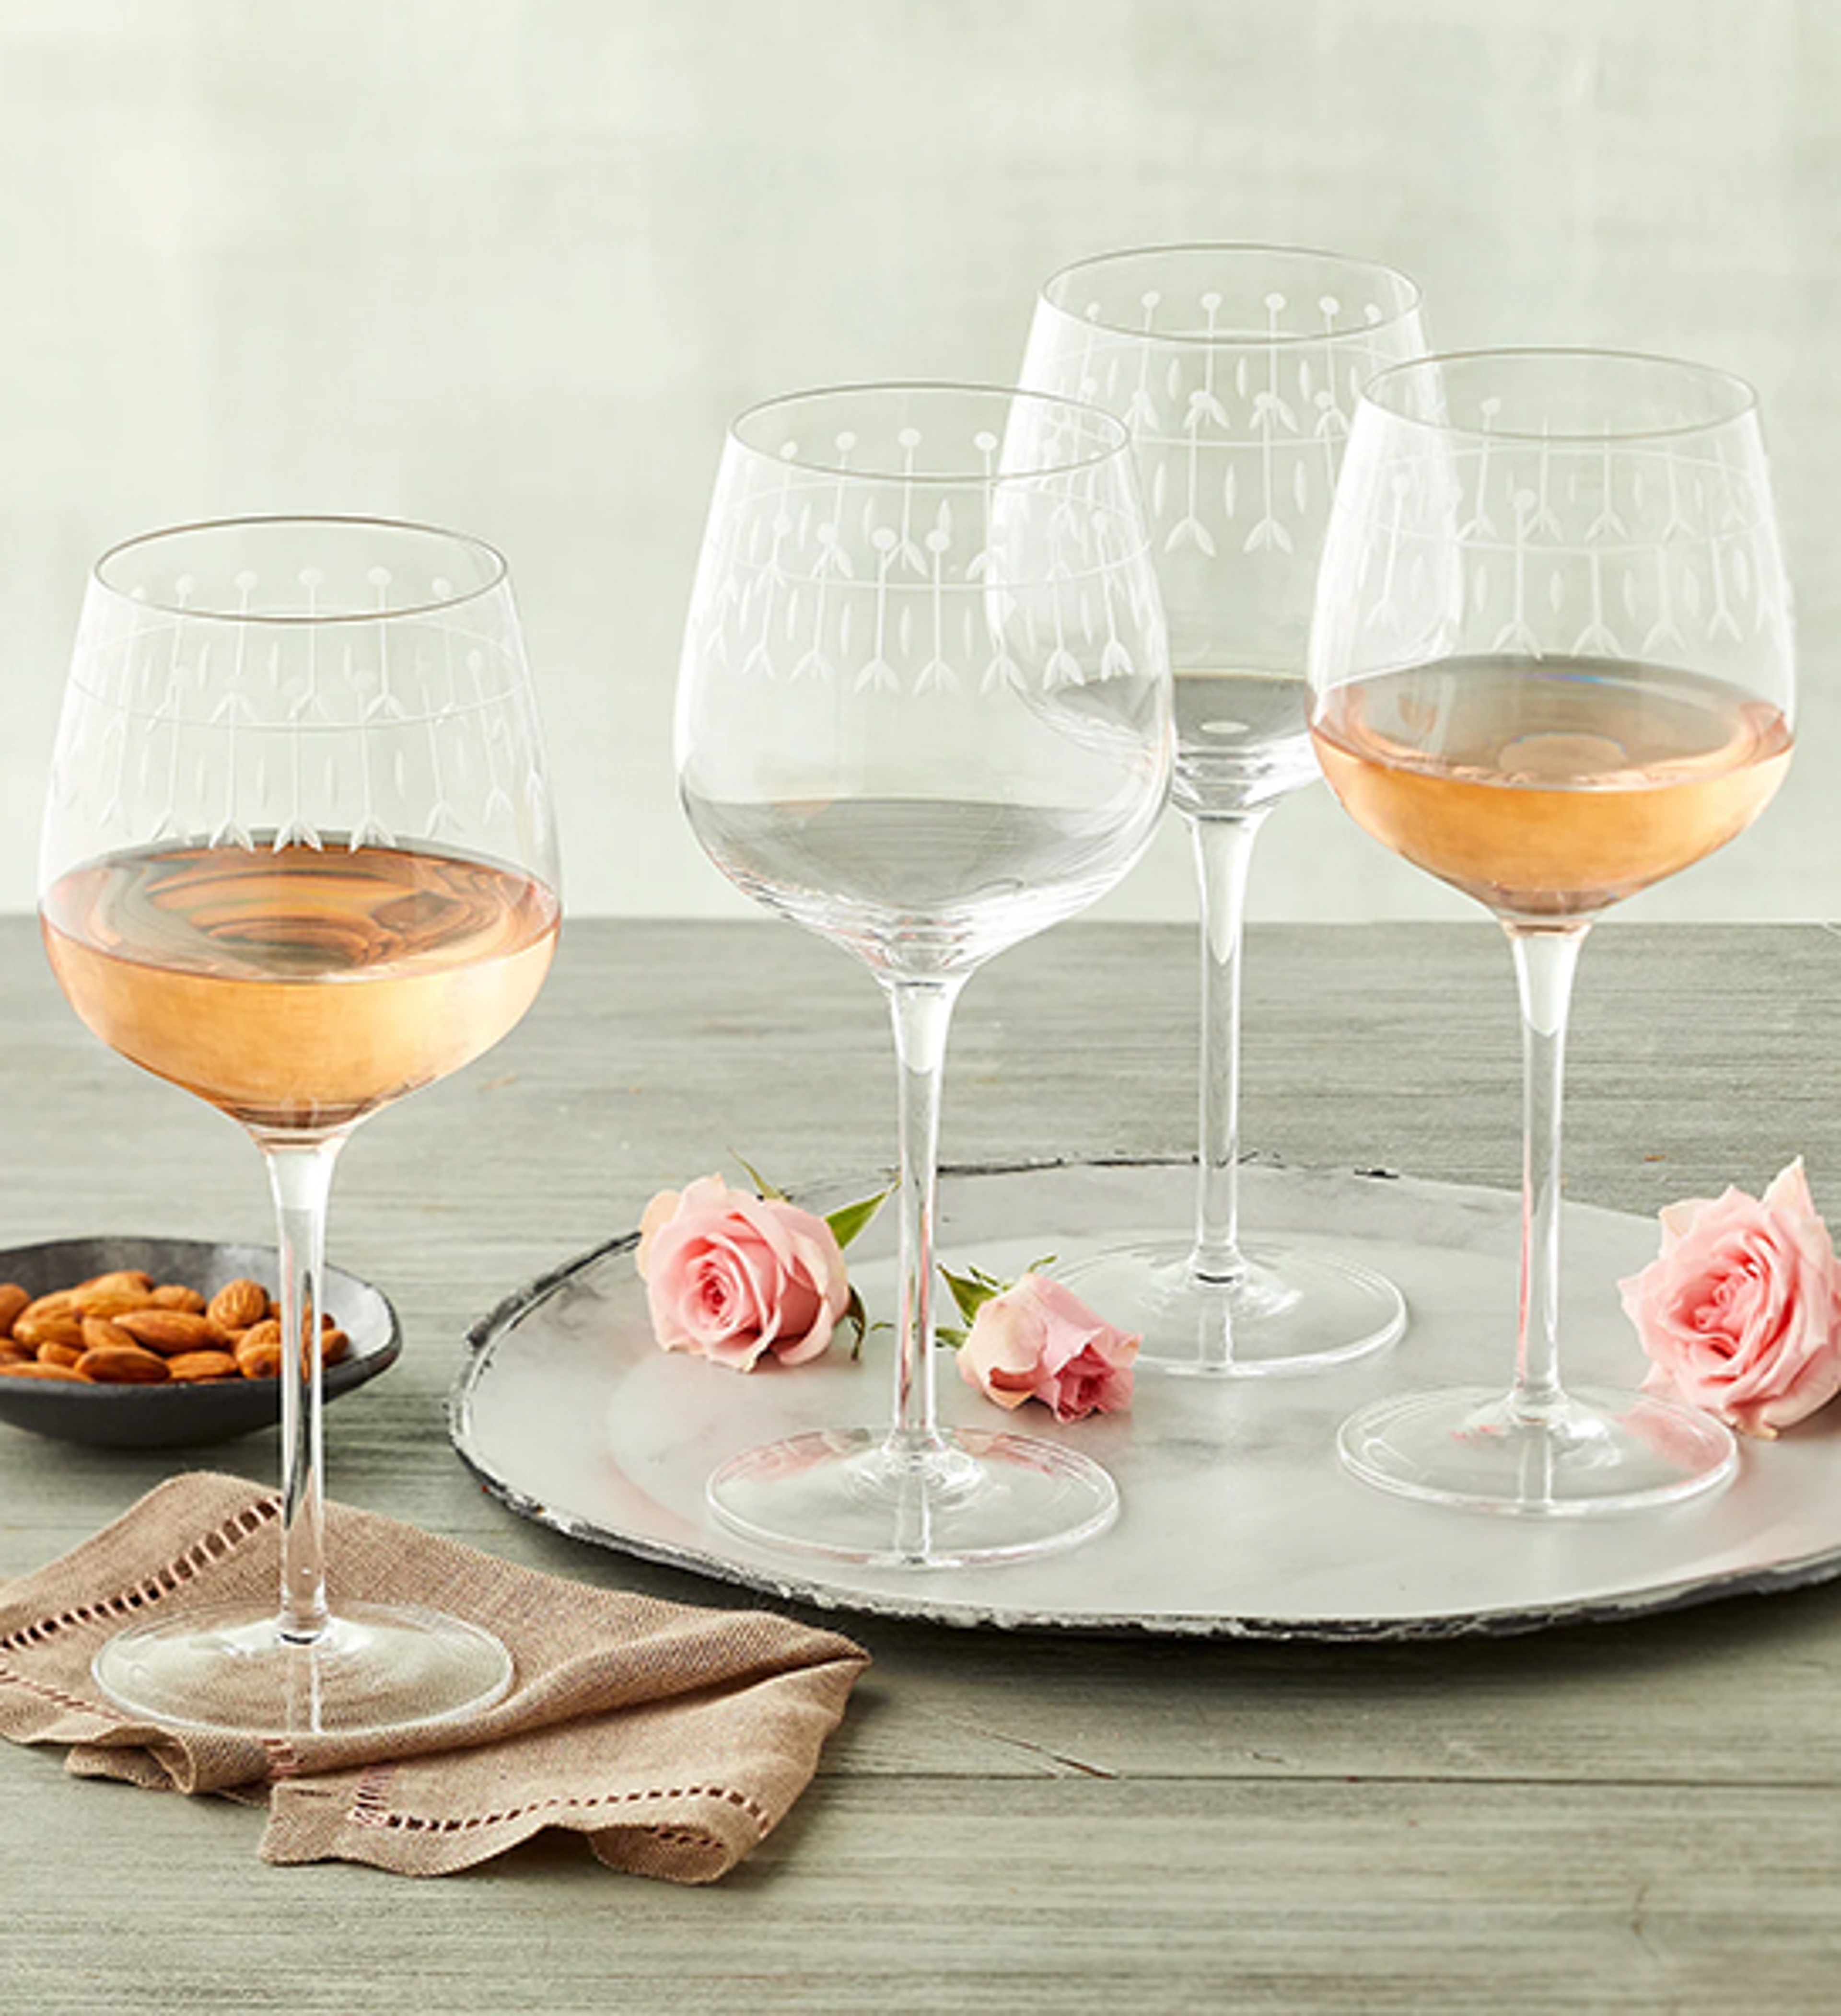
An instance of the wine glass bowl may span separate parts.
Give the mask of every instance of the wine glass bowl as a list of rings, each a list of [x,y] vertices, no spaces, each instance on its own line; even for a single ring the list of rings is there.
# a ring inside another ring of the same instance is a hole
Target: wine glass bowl
[[[1343,443],[1360,386],[1379,369],[1423,350],[1418,288],[1392,268],[1338,254],[1283,247],[1195,244],[1104,254],[1067,267],[1044,283],[1032,326],[1022,382],[1090,401],[1123,417],[1132,432],[1170,639],[1179,741],[1171,801],[1179,811],[1207,817],[1269,804],[1317,779],[1305,716],[1304,668],[1316,567]]]
[[[757,901],[854,949],[881,972],[956,973],[1093,902],[1137,859],[1156,816],[1169,728],[1162,635],[1130,478],[1111,422],[1065,402],[966,387],[842,388],[772,401],[740,417],[719,485],[677,716],[682,796],[691,827],[719,867]]]
[[[1366,1481],[1403,1495],[1523,1514],[1577,1514],[1640,1509],[1698,1495],[1730,1477],[1735,1449],[1722,1425],[1652,1394],[1566,1391],[1558,1380],[1559,1117],[1565,1025],[1576,955],[1589,925],[1609,906],[1696,862],[1748,827],[1781,784],[1792,751],[1794,643],[1755,399],[1728,374],[1671,360],[1598,351],[1477,352],[1396,366],[1367,387],[1346,457],[1321,574],[1311,653],[1312,729],[1327,777],[1354,819],[1393,851],[1486,906],[1510,935],[1522,1003],[1527,1100],[1522,1329],[1512,1389],[1405,1395],[1365,1409],[1342,1429],[1343,1459]]]
[[[110,1640],[97,1658],[98,1680],[121,1706],[164,1723],[253,1730],[396,1728],[445,1720],[495,1697],[511,1677],[504,1649],[468,1623],[412,1606],[333,1611],[326,1600],[319,1329],[326,1203],[334,1158],[354,1127],[387,1103],[463,1066],[504,1036],[529,1007],[548,969],[558,924],[554,833],[537,722],[504,562],[482,542],[432,528],[373,520],[265,518],[193,525],[129,542],[103,556],[87,589],[52,767],[39,857],[41,923],[52,968],[79,1017],[119,1053],[207,1100],[244,1125],[264,1154],[278,1211],[283,1337],[301,1340],[281,1379],[283,1457],[280,1607],[207,1618],[178,1611]]]
[[[1313,734],[1329,781],[1360,821],[1403,855],[1505,916],[1534,921],[1591,916],[1692,863],[1746,827],[1780,784],[1789,762],[1793,658],[1789,610],[1749,388],[1720,373],[1658,358],[1562,351],[1472,354],[1390,373],[1378,383],[1325,573]]]
[[[740,416],[725,445],[686,628],[675,731],[681,797],[690,826],[715,864],[751,897],[857,955],[888,996],[900,1068],[902,1265],[892,1424],[749,1450],[717,1471],[708,1493],[716,1517],[764,1543],[897,1565],[967,1564],[1068,1545],[1104,1528],[1117,1507],[1111,1478],[1073,1449],[1011,1433],[941,1431],[934,1419],[931,1229],[940,1075],[950,1013],[965,978],[994,953],[1083,909],[1127,872],[1153,833],[1167,793],[1173,739],[1166,643],[1125,429],[1106,415],[1068,401],[1000,388],[924,384],[844,387],[772,401]]]
[[[1194,1232],[1189,1237],[1155,1233],[1063,1255],[1057,1270],[1095,1305],[1144,1336],[1140,1366],[1179,1373],[1241,1377],[1322,1370],[1383,1348],[1404,1328],[1405,1306],[1396,1289],[1362,1262],[1316,1239],[1241,1238],[1238,1215],[1240,974],[1247,877],[1256,835],[1277,803],[1319,778],[1306,722],[1305,664],[1317,564],[1349,424],[1361,385],[1378,369],[1424,351],[1417,287],[1390,268],[1335,254],[1277,246],[1199,244],[1112,252],[1071,265],[1048,280],[1035,308],[1023,383],[1099,405],[1130,428],[1170,638],[1177,741],[1171,803],[1191,827],[1203,923],[1199,1150]]]

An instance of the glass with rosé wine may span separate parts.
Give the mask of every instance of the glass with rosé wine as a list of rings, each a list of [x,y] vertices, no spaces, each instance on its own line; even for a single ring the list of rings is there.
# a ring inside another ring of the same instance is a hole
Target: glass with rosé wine
[[[1669,1505],[1719,1487],[1735,1467],[1733,1437],[1717,1418],[1652,1393],[1564,1387],[1560,1378],[1560,1147],[1564,1045],[1576,959],[1591,926],[1613,905],[1689,866],[1746,830],[1781,786],[1792,754],[1795,672],[1790,607],[1754,394],[1727,373],[1655,357],[1556,349],[1435,356],[1378,374],[1364,391],[1338,483],[1317,592],[1310,650],[1311,734],[1329,783],[1351,815],[1385,846],[1483,905],[1508,934],[1523,1014],[1525,1117],[1521,1317],[1511,1385],[1406,1391],[1369,1405],[1341,1427],[1342,1460],[1367,1483],[1414,1499],[1531,1517],[1580,1516]]]
[[[103,1042],[240,1122],[263,1153],[277,1212],[283,1360],[278,1603],[196,1612],[177,1597],[103,1647],[95,1670],[106,1694],[128,1713],[169,1725],[259,1733],[391,1730],[435,1725],[490,1704],[510,1683],[510,1660],[497,1640],[469,1622],[413,1603],[333,1605],[326,1587],[319,1337],[326,1214],[334,1160],[355,1127],[397,1100],[460,1068],[505,1036],[531,1006],[549,968],[559,921],[556,839],[539,723],[505,563],[481,541],[424,527],[358,518],[263,518],[191,525],[134,539],[103,556],[90,580],[68,679],[44,819],[39,908],[49,962],[73,1008]]]

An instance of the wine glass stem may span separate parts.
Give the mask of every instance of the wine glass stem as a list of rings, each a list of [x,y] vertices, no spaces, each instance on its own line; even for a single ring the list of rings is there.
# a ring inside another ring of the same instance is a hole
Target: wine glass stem
[[[887,1446],[898,1462],[918,1466],[945,1446],[936,1427],[933,1364],[934,1224],[942,1080],[947,1035],[961,979],[891,980],[886,981],[899,1071],[900,1295],[893,1425]]]
[[[1516,1373],[1510,1405],[1515,1414],[1530,1420],[1551,1417],[1565,1404],[1558,1370],[1562,1103],[1565,1039],[1578,956],[1590,924],[1582,921],[1555,927],[1505,926],[1513,950],[1523,1028],[1524,1134],[1522,1280]]]
[[[322,1353],[319,1347],[325,1226],[333,1168],[343,1136],[303,1139],[259,1135],[276,1206],[279,1242],[283,1362],[280,1369],[283,1511],[279,1633],[290,1642],[311,1643],[323,1633],[330,1620],[325,1590]]]
[[[1247,882],[1253,845],[1267,812],[1264,808],[1230,815],[1191,817],[1198,884],[1202,940],[1199,1148],[1195,1244],[1191,1261],[1191,1273],[1204,1281],[1233,1282],[1245,1271],[1238,1244],[1238,1187],[1241,981]]]

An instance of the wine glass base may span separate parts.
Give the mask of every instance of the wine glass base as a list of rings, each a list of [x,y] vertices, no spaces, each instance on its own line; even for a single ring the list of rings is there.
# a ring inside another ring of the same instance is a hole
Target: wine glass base
[[[708,1481],[707,1498],[714,1514],[730,1529],[761,1544],[866,1564],[913,1568],[954,1568],[1024,1559],[1073,1546],[1104,1532],[1118,1514],[1118,1491],[1109,1474],[1084,1456],[1040,1438],[984,1430],[959,1430],[925,1451],[902,1452],[883,1430],[815,1431],[745,1452],[721,1467]]]
[[[1338,1450],[1346,1467],[1365,1483],[1398,1496],[1446,1506],[1533,1517],[1587,1517],[1638,1511],[1682,1502],[1724,1486],[1737,1471],[1737,1445],[1730,1431],[1710,1415],[1642,1392],[1581,1388],[1550,1413],[1534,1418],[1517,1413],[1501,1392],[1479,1387],[1398,1395],[1364,1408],[1344,1423],[1338,1433]]]
[[[304,1644],[282,1638],[273,1611],[251,1605],[200,1611],[133,1626],[106,1641],[93,1659],[92,1674],[110,1701],[132,1715],[169,1727],[259,1735],[336,1734],[344,1737],[423,1729],[488,1708],[508,1691],[513,1675],[510,1655],[495,1636],[460,1619],[420,1607],[348,1605],[313,1642]]]
[[[1136,1366],[1140,1370],[1224,1379],[1306,1373],[1333,1369],[1382,1349],[1400,1337],[1407,1323],[1404,1299],[1392,1283],[1363,1265],[1301,1244],[1262,1240],[1243,1247],[1244,1271],[1232,1281],[1213,1281],[1196,1275],[1190,1242],[1148,1240],[1063,1258],[1053,1272],[1104,1319],[1142,1338]]]

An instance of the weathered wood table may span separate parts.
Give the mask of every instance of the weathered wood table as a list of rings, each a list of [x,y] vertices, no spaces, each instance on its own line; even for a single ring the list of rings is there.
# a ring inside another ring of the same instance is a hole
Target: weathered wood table
[[[0,1750],[0,2010],[23,2011],[713,2010],[1829,2011],[1841,2004],[1841,1586],[1518,1637],[1367,1647],[1011,1637],[877,1619],[845,1621],[876,1656],[816,1780],[786,1825],[726,1881],[700,1891],[611,1875],[561,1837],[462,1877],[418,1883],[344,1865],[276,1870],[254,1859],[259,1819],[245,1809],[67,1779],[52,1752]],[[331,1256],[392,1294],[409,1337],[401,1363],[328,1417],[333,1494],[578,1580],[722,1604],[737,1593],[574,1543],[514,1517],[479,1489],[449,1447],[441,1408],[470,1323],[510,1289],[633,1222],[653,1190],[747,1157],[789,1186],[886,1163],[892,1154],[892,1061],[878,995],[845,957],[784,927],[572,923],[549,986],[526,1024],[492,1057],[362,1130],[340,1163]],[[1821,928],[1610,926],[1587,949],[1575,1025],[1569,1102],[1569,1194],[1633,1212],[1737,1182],[1753,1190],[1800,1152],[1825,1208],[1841,1211],[1841,941]],[[1510,1187],[1518,1180],[1519,1043],[1506,948],[1475,925],[1255,929],[1248,967],[1245,1138],[1262,1156]],[[1187,1154],[1193,1127],[1192,937],[1178,928],[1075,925],[1001,957],[967,991],[948,1068],[945,1154],[956,1162]],[[110,1056],[77,1025],[49,979],[31,920],[0,921],[0,1244],[103,1230],[268,1240],[267,1197],[254,1152],[235,1127]],[[146,1455],[70,1448],[0,1427],[0,1576],[62,1552],[182,1463],[276,1476],[273,1432],[204,1451]]]

